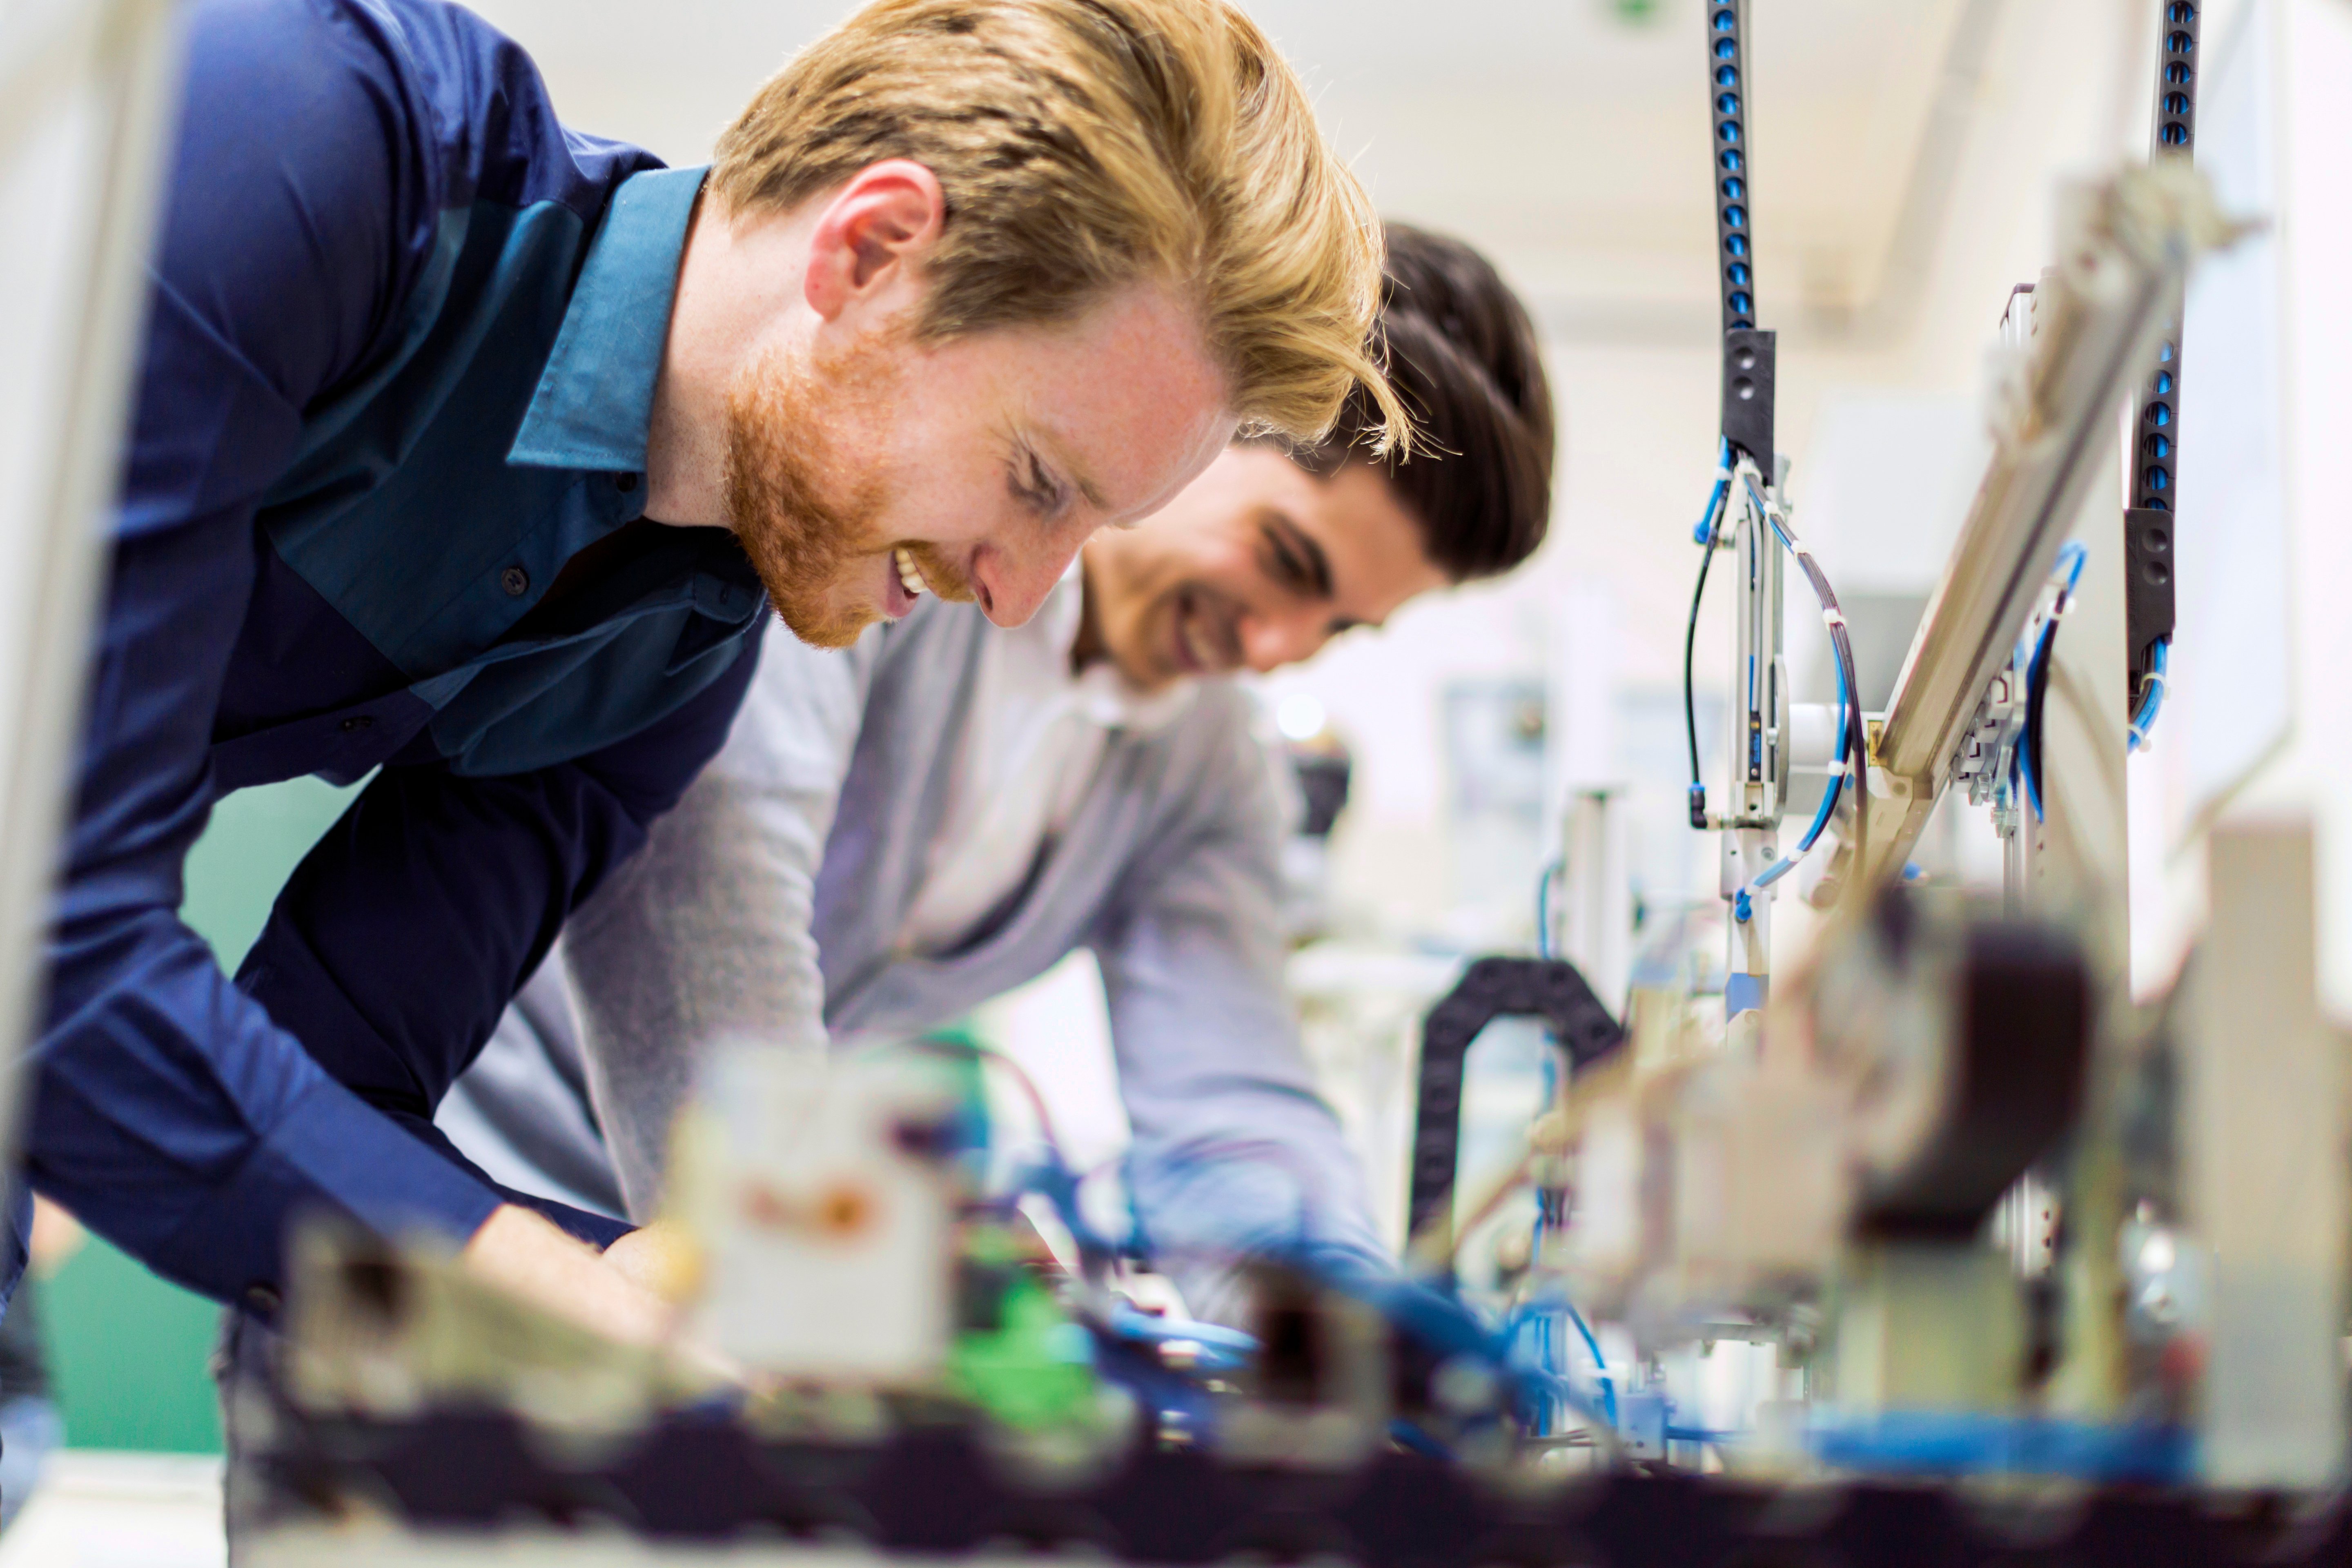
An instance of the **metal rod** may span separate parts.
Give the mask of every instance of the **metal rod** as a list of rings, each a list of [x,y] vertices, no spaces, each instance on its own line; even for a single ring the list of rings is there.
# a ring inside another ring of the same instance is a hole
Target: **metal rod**
[[[1873,752],[1876,772],[1863,887],[1904,862],[1972,728],[1989,682],[2007,660],[2067,531],[2099,477],[2116,407],[2152,361],[2193,258],[2234,236],[2203,181],[2178,160],[2166,160],[2072,194],[2061,227],[2063,260],[2036,289],[2036,331],[2021,382],[1994,416],[1996,450],[1903,667]]]

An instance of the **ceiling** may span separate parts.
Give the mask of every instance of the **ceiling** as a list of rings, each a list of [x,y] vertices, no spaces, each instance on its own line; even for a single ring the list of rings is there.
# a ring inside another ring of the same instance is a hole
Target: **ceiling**
[[[1706,341],[1716,329],[1705,0],[1251,0],[1250,7],[1307,77],[1327,126],[1387,212],[1464,234],[1496,257],[1557,335],[1573,338]],[[1836,330],[1899,314],[1908,250],[1931,247],[1942,207],[1940,184],[2000,0],[1758,0],[1751,14],[1753,203],[1759,249],[1759,306],[1775,319]],[[643,142],[671,160],[695,160],[765,73],[849,8],[838,0],[476,0],[476,8],[522,41],[541,61],[568,122]]]

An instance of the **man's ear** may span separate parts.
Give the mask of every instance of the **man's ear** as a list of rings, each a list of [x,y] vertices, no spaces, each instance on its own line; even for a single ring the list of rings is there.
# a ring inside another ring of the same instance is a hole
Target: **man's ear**
[[[869,298],[903,277],[911,263],[938,241],[945,221],[945,197],[936,176],[926,166],[909,160],[891,158],[861,169],[826,202],[813,230],[804,288],[806,300],[821,318],[832,321],[860,298]]]

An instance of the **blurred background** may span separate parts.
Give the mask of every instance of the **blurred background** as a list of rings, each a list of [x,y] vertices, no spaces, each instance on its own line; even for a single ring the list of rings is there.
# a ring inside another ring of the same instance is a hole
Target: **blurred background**
[[[1457,234],[1486,249],[1527,299],[1543,330],[1562,420],[1563,461],[1551,542],[1511,581],[1414,605],[1382,636],[1359,635],[1268,686],[1318,702],[1357,761],[1351,803],[1331,846],[1333,907],[1381,931],[1478,944],[1528,931],[1530,893],[1516,866],[1507,899],[1465,847],[1496,803],[1461,799],[1460,746],[1479,744],[1465,709],[1537,694],[1553,733],[1542,742],[1547,798],[1570,782],[1654,780],[1664,795],[1663,830],[1680,821],[1669,746],[1678,728],[1681,641],[1716,421],[1719,335],[1700,0],[1261,0],[1249,7],[1308,79],[1325,122],[1387,214]],[[1779,428],[1804,529],[1846,598],[1924,595],[1942,560],[1981,462],[1979,383],[2007,294],[2047,262],[2056,177],[2145,153],[2158,7],[2143,0],[1759,0],[1752,16],[1753,188],[1761,322],[1781,331]],[[691,162],[775,62],[844,11],[834,0],[678,0],[655,13],[628,0],[488,0],[477,8],[533,50],[570,121]],[[1635,875],[1662,891],[1704,886],[1712,866],[1686,831],[1641,833]],[[1794,647],[1800,682],[1828,679]],[[1723,655],[1702,645],[1698,668],[1711,677]]]
[[[1307,78],[1327,123],[1388,214],[1459,235],[1486,249],[1523,292],[1543,331],[1562,424],[1562,473],[1550,542],[1516,578],[1425,602],[1265,685],[1286,734],[1352,759],[1349,804],[1303,873],[1315,884],[1297,980],[1323,1058],[1399,1035],[1468,952],[1527,947],[1534,931],[1535,868],[1557,847],[1559,804],[1571,785],[1630,785],[1633,869],[1647,921],[1713,895],[1711,847],[1682,826],[1679,663],[1695,554],[1689,535],[1711,477],[1719,366],[1701,0],[1256,0],[1250,7]],[[1980,382],[2005,298],[2048,259],[2056,179],[2144,153],[2157,35],[2154,0],[1755,0],[1752,19],[1753,202],[1761,322],[1780,331],[1779,431],[1802,527],[1879,656],[1882,698],[1981,465]],[[538,58],[568,123],[694,163],[761,79],[849,7],[831,0],[482,0],[478,8]],[[202,1452],[218,1446],[205,1363],[215,1312],[93,1241],[37,1285],[69,1445]],[[308,783],[231,797],[189,868],[189,914],[233,967],[292,863],[341,808],[338,792]],[[1121,1142],[1095,980],[1082,959],[987,1010],[973,1028],[1038,1064],[1072,1154],[1083,1163]],[[1379,1074],[1355,1062],[1349,1115],[1370,1146],[1402,1147]],[[1808,617],[1790,616],[1800,696],[1829,696]],[[1697,667],[1708,685],[1726,650],[1703,639]],[[1707,639],[1728,637],[1728,615],[1708,617]]]

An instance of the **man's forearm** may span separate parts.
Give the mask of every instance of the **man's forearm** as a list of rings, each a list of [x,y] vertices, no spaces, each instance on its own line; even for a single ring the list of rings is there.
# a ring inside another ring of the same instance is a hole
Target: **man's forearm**
[[[615,1256],[603,1256],[528,1209],[509,1204],[497,1209],[466,1244],[461,1255],[468,1268],[482,1279],[518,1297],[624,1343],[646,1345],[661,1342],[670,1332],[675,1314],[669,1305],[628,1273],[634,1250],[622,1242],[614,1244]]]

